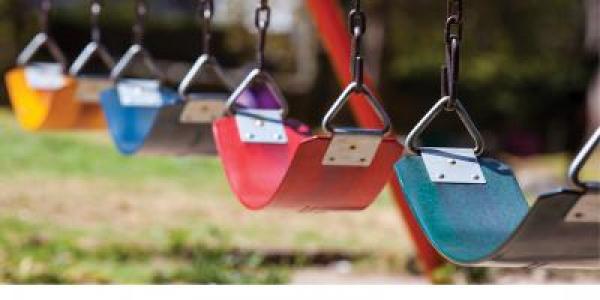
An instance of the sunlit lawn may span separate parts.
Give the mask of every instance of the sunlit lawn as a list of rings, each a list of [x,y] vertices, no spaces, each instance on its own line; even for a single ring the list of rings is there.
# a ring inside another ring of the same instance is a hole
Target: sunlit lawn
[[[261,263],[261,254],[278,250],[318,251],[327,250],[367,254],[374,258],[367,269],[374,268],[401,272],[405,261],[412,251],[394,206],[385,195],[374,207],[363,213],[331,214],[303,214],[280,212],[250,212],[245,210],[230,193],[218,160],[214,158],[175,158],[123,157],[115,152],[108,137],[102,133],[56,133],[30,134],[18,129],[8,111],[0,111],[0,281],[19,282],[116,282],[131,283],[158,282],[214,282],[218,283],[255,282],[286,282],[291,267],[269,266]],[[247,250],[250,255],[238,255],[236,249]]]

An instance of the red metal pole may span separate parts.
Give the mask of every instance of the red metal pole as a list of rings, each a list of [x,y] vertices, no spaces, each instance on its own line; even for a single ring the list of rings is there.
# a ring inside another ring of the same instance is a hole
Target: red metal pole
[[[343,12],[337,0],[306,0],[306,4],[316,26],[323,45],[329,57],[340,83],[345,86],[351,81],[352,77],[349,65],[351,52],[350,38]],[[440,255],[434,250],[424,235],[406,203],[401,187],[397,179],[393,178],[390,183],[392,188],[393,196],[411,236],[419,259],[424,268],[425,272],[429,275],[444,262]],[[350,101],[350,106],[357,121],[361,126],[370,127],[379,126],[381,122],[368,103],[361,97],[353,97]],[[365,81],[375,91],[373,82],[370,77],[366,76]]]

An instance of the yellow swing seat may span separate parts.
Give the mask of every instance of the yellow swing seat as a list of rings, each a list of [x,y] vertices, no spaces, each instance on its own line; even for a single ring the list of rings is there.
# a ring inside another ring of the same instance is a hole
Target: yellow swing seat
[[[30,131],[49,130],[72,129],[102,129],[106,127],[106,123],[100,106],[96,103],[83,103],[77,100],[74,95],[77,87],[77,83],[75,79],[69,76],[65,76],[65,83],[63,88],[51,91],[38,90],[31,87],[27,81],[24,67],[19,67],[9,71],[5,77],[9,97],[18,122],[23,128]]]

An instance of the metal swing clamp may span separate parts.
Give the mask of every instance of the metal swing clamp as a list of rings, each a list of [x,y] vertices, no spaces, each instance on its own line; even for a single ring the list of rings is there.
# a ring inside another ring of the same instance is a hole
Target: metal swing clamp
[[[419,122],[407,137],[406,143],[409,151],[413,154],[421,154],[431,181],[437,183],[470,184],[483,184],[487,182],[480,165],[477,157],[483,153],[485,147],[483,138],[477,127],[460,101],[456,97],[460,71],[460,43],[462,39],[463,29],[462,12],[463,8],[462,1],[448,0],[447,16],[444,31],[446,48],[445,55],[445,63],[442,67],[441,84],[442,97]],[[420,149],[417,145],[417,141],[423,133],[442,111],[456,112],[475,144],[474,149],[460,148],[440,148],[424,147]]]
[[[144,46],[144,23],[147,12],[147,7],[145,1],[141,0],[136,0],[136,21],[133,27],[133,43],[113,68],[110,75],[112,80],[116,83],[116,87],[119,97],[119,101],[123,106],[142,107],[160,107],[164,102],[161,93],[161,84],[164,80],[164,75],[155,63],[153,58],[150,53]],[[133,64],[139,56],[154,78],[155,79],[122,79],[126,72]]]
[[[362,39],[367,30],[365,13],[361,10],[360,1],[356,1],[355,6],[349,14],[349,27],[352,38],[353,49],[352,60],[352,68],[353,80],[344,90],[324,117],[322,124],[323,130],[332,136],[331,141],[322,162],[326,166],[367,167],[371,165],[374,158],[384,137],[392,132],[391,121],[380,102],[364,82],[364,60],[362,56]],[[361,95],[367,100],[384,125],[381,129],[345,128],[334,128],[331,122],[353,95]]]
[[[211,71],[221,85],[225,87],[228,91],[232,89],[232,85],[228,80],[211,51],[212,25],[212,21],[214,14],[214,4],[213,0],[198,0],[198,15],[202,25],[202,41],[203,51],[190,70],[185,76],[178,88],[179,95],[185,102],[184,108],[180,118],[181,123],[188,124],[209,124],[226,113],[226,104],[228,95],[224,93],[214,93],[190,92],[192,86],[195,82],[200,80],[202,75],[207,71]]]
[[[257,47],[257,62],[258,66],[253,70],[249,74],[239,86],[235,90],[229,98],[226,105],[228,112],[235,117],[241,141],[252,144],[286,144],[288,140],[285,130],[284,120],[288,112],[288,105],[285,98],[273,79],[268,73],[264,71],[265,59],[265,51],[267,36],[267,31],[270,25],[271,13],[271,9],[266,0],[261,0],[255,11],[255,25],[259,35]],[[274,104],[280,107],[278,109],[270,108],[255,108],[239,107],[238,102],[245,94],[249,90],[257,87],[265,93],[264,97],[271,100],[265,105],[270,107]]]
[[[113,84],[110,75],[104,76],[80,74],[85,66],[90,62],[95,54],[108,70],[113,70],[115,61],[101,41],[101,31],[99,25],[99,20],[102,9],[102,1],[98,0],[92,0],[90,8],[91,41],[87,44],[79,55],[74,61],[69,70],[70,75],[77,78],[77,88],[74,96],[81,102],[94,103],[99,102],[99,95],[102,91],[110,88]]]

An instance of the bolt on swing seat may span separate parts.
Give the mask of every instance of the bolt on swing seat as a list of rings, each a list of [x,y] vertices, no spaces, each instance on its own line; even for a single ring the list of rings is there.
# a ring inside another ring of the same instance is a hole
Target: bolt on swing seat
[[[417,148],[413,143],[438,113],[447,108],[448,100],[446,96],[433,108],[409,135],[406,146],[414,153],[405,157],[395,167],[406,197],[408,204],[426,235],[437,250],[452,262],[469,266],[530,267],[575,268],[600,268],[600,201],[598,184],[579,184],[580,189],[563,189],[552,193],[541,195],[530,210],[511,168],[495,159],[477,157],[483,150],[483,140],[461,103],[456,102],[456,111],[476,142],[476,149],[438,148]],[[600,129],[595,135],[575,161],[572,168],[571,177],[577,179],[579,170],[600,138]]]

